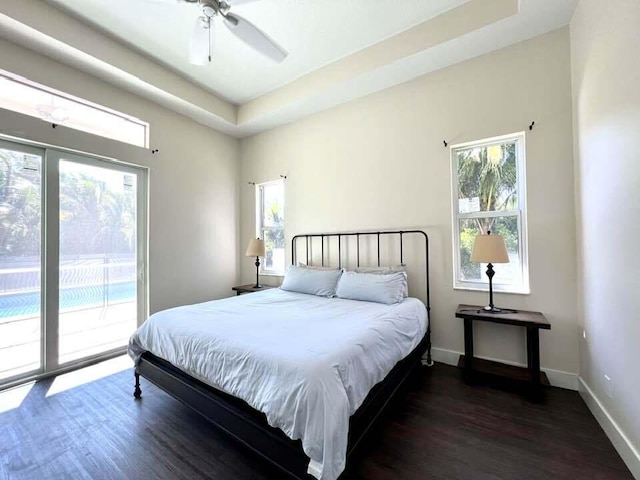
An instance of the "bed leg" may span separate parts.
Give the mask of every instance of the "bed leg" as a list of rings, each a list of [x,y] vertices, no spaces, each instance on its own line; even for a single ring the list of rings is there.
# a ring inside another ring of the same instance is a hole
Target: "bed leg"
[[[134,393],[133,395],[135,399],[140,399],[141,397],[142,392],[140,386],[140,377],[139,373],[135,372],[134,371],[135,381],[135,388]]]
[[[428,347],[427,354],[426,364],[428,367],[432,367],[434,364],[431,353],[431,345],[430,343]]]
[[[428,344],[427,349],[427,353],[426,360],[424,357],[422,360],[422,365],[424,365],[430,367],[434,365],[434,363],[432,359],[431,350],[431,333],[430,330],[427,334],[427,340]]]

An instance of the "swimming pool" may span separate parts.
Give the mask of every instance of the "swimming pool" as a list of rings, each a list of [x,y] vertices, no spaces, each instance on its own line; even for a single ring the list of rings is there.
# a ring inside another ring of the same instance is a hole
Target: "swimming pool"
[[[63,311],[93,308],[136,300],[136,281],[121,282],[104,285],[76,286],[63,288],[60,289],[60,310]],[[17,292],[0,296],[0,318],[5,318],[32,315],[37,317],[40,313],[40,291],[29,291],[27,292]]]

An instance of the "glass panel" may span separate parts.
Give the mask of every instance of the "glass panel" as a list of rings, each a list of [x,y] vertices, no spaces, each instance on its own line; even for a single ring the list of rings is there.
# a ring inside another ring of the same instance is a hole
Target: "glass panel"
[[[501,211],[514,210],[518,209],[517,188],[517,180],[516,141],[457,150],[459,213],[469,213],[483,211]]]
[[[284,187],[281,181],[277,183],[262,186],[263,196],[263,220],[262,227],[284,227]]]
[[[27,80],[14,78],[7,72],[0,71],[0,107],[38,118],[43,120],[97,135],[142,147],[147,147],[147,132],[148,124],[100,106],[81,100]]]
[[[263,230],[263,237],[265,241],[265,248],[266,252],[263,269],[269,271],[283,272],[285,264],[285,248],[284,229],[275,229],[273,230]]]
[[[38,156],[0,148],[0,380],[38,370],[41,366],[41,192],[41,180],[42,158]]]
[[[517,285],[522,283],[522,273],[519,248],[518,216],[514,216],[479,218],[467,218],[459,220],[460,248],[460,273],[462,281],[489,283],[485,273],[487,264],[472,263],[470,259],[475,237],[480,232],[485,233],[490,230],[492,234],[503,235],[511,263],[494,265],[495,274],[493,284],[504,284]]]
[[[60,240],[59,363],[68,362],[126,345],[137,324],[136,230],[136,201],[137,175],[129,173],[62,160],[60,164]]]

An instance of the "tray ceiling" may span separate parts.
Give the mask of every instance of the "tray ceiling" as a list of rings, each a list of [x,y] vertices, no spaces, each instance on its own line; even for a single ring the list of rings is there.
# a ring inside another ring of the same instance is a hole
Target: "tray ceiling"
[[[215,40],[212,64],[199,68],[188,63],[188,42],[199,11],[196,5],[163,0],[8,0],[0,5],[0,37],[137,94],[213,128],[238,137],[251,135],[410,80],[414,78],[568,25],[578,0],[243,0],[231,10],[256,24],[290,51],[289,57],[281,64],[273,63],[247,47],[220,25]],[[46,72],[34,71],[18,60],[0,56],[0,68],[48,84]],[[74,85],[67,85],[68,93],[74,94]]]
[[[280,65],[264,58],[239,41],[219,22],[214,30],[213,63],[202,68],[188,63],[188,44],[199,9],[198,5],[158,0],[46,0],[51,4],[59,7],[186,77],[206,89],[236,104],[240,104],[290,82],[307,73],[396,34],[467,1],[459,0],[257,0],[232,6],[232,10],[254,23],[289,50],[290,56]]]

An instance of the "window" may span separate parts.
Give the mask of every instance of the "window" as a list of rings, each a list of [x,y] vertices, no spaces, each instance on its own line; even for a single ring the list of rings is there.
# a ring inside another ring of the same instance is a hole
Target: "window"
[[[285,242],[284,227],[285,215],[284,180],[270,182],[256,185],[257,213],[257,237],[264,239],[266,252],[265,258],[261,265],[262,274],[283,275],[285,270]]]
[[[148,148],[149,124],[130,116],[30,81],[22,77],[0,70],[0,107],[67,127],[141,147]]]
[[[517,293],[529,293],[527,255],[524,134],[515,134],[452,147],[454,234],[454,288],[486,290],[489,282],[485,274],[486,265],[470,262],[475,235],[490,233],[503,235],[511,263],[496,266],[496,274],[493,280],[494,290]]]

